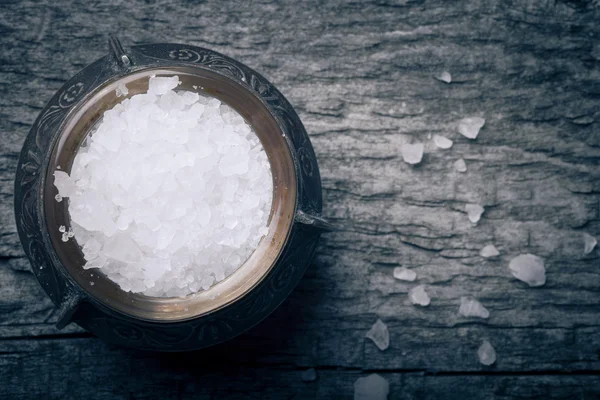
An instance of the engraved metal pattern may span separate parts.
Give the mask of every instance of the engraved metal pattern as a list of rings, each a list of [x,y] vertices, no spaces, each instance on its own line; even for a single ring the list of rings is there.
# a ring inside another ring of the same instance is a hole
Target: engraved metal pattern
[[[248,329],[269,315],[289,294],[301,278],[313,255],[321,232],[295,222],[286,246],[278,262],[261,283],[243,298],[209,315],[183,322],[159,323],[139,320],[109,309],[90,298],[84,301],[74,318],[75,322],[109,342],[142,349],[162,351],[185,351],[209,346],[229,339]],[[34,124],[27,138],[20,156],[15,183],[15,210],[20,238],[31,263],[33,271],[43,288],[56,305],[60,304],[67,289],[78,290],[65,274],[46,237],[41,192],[50,152],[69,111],[100,85],[123,74],[115,67],[115,61],[109,56],[105,56],[82,71],[65,85],[46,106]],[[134,65],[130,72],[146,67],[177,66],[191,65],[208,69],[228,77],[256,93],[279,123],[290,147],[297,168],[298,192],[298,209],[320,213],[322,205],[320,177],[315,155],[307,134],[295,111],[279,91],[260,75],[246,66],[224,55],[202,48],[169,44],[133,46],[128,53]]]

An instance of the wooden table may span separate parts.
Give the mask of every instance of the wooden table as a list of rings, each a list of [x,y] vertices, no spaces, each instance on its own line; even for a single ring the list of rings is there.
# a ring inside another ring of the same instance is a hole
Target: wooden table
[[[390,399],[595,398],[600,395],[600,249],[583,254],[583,231],[600,238],[600,5],[597,0],[564,1],[404,0],[281,2],[243,1],[178,2],[42,0],[0,5],[0,130],[0,236],[0,399],[161,399],[234,398],[247,399],[352,398],[354,381],[375,371],[391,383]],[[71,75],[107,51],[107,33],[118,33],[124,45],[151,42],[182,42],[210,48],[238,59],[264,74],[288,97],[306,125],[319,160],[324,188],[325,215],[342,229],[324,236],[313,264],[295,292],[266,322],[231,342],[208,350],[185,354],[152,354],[109,346],[76,326],[55,330],[56,311],[31,273],[16,233],[12,204],[13,180],[20,147],[40,109]],[[545,259],[548,283],[537,289],[513,279],[507,266],[512,256],[530,252]],[[398,265],[414,269],[432,297],[430,307],[411,306],[406,292],[417,284],[393,280],[392,269]],[[461,295],[476,296],[492,313],[488,320],[468,319],[457,315]],[[382,353],[364,335],[379,316],[389,327],[392,345]],[[487,122],[476,141],[458,135],[457,121],[466,116],[484,116]],[[414,168],[403,162],[400,151],[403,142],[425,142],[424,161]],[[497,349],[498,361],[491,368],[480,365],[475,351],[485,338]],[[481,203],[487,210],[475,227],[464,214],[465,203]],[[455,141],[451,150],[435,149],[429,134],[441,134]],[[482,259],[478,250],[492,242],[502,253],[497,259]],[[317,370],[318,380],[303,383],[301,373],[311,367]],[[451,167],[456,159],[465,158],[469,171],[460,174]],[[453,74],[451,85],[433,79],[445,69]]]

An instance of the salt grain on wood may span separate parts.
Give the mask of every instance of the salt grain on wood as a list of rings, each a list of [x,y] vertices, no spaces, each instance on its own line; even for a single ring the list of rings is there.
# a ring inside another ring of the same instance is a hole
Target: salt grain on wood
[[[490,342],[484,339],[477,352],[480,363],[484,365],[489,366],[495,363],[496,359],[496,352]]]
[[[452,82],[452,78],[450,73],[448,71],[444,71],[435,77],[435,78],[440,81],[447,83],[451,83]]]
[[[469,220],[473,223],[477,223],[480,219],[484,211],[484,207],[478,204],[468,204],[465,206],[465,210],[467,214]]]
[[[452,147],[453,143],[453,141],[443,136],[439,135],[435,135],[433,139],[435,144],[438,148],[444,149],[448,149]]]
[[[531,287],[535,287],[544,285],[546,280],[544,261],[539,257],[532,254],[522,254],[512,259],[509,264],[509,269],[514,277],[526,283]]]
[[[313,368],[311,368],[304,371],[303,372],[301,376],[301,379],[305,382],[311,382],[316,380],[317,378],[317,374],[315,369]]]
[[[461,303],[459,309],[459,314],[466,317],[476,317],[486,319],[489,317],[489,312],[480,302],[475,299],[471,297],[467,297],[463,296],[461,299]]]
[[[382,351],[386,350],[389,346],[389,332],[386,324],[379,319],[376,322],[366,334],[365,337],[373,341],[374,344]]]
[[[372,374],[368,376],[359,378],[354,382],[354,400],[387,400],[389,392],[389,384],[386,379],[377,374]]]
[[[492,244],[483,247],[480,252],[480,255],[485,258],[489,258],[498,256],[500,254],[496,247]]]
[[[455,170],[462,173],[467,171],[467,167],[464,159],[461,158],[454,163],[454,166]]]
[[[414,144],[404,144],[402,147],[402,155],[405,162],[409,164],[417,164],[421,161],[423,156],[424,146],[422,143],[416,143]]]
[[[171,297],[185,295],[208,288],[231,274],[248,258],[266,233],[272,195],[272,180],[269,162],[258,138],[240,115],[216,99],[200,96],[195,93],[173,91],[180,84],[178,76],[151,78],[148,93],[132,96],[104,113],[101,123],[75,157],[70,176],[62,171],[54,171],[54,182],[61,196],[70,198],[68,208],[74,235],[87,261],[84,268],[99,268],[124,290],[154,296]],[[68,240],[70,233],[64,232],[62,240]]]
[[[427,294],[423,285],[420,285],[413,288],[409,291],[409,298],[412,304],[417,305],[424,306],[428,306],[430,303],[430,298],[428,294]]]
[[[597,239],[594,237],[586,233],[583,234],[584,240],[584,254],[588,254],[591,253],[596,246],[597,244]]]
[[[462,119],[459,123],[458,130],[462,135],[470,139],[476,139],[478,135],[480,130],[485,124],[485,119],[478,117],[467,117]]]

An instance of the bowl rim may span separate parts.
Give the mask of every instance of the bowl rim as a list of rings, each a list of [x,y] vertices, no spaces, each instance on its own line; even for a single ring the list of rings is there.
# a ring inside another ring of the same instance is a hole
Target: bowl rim
[[[62,327],[73,321],[106,341],[119,345],[153,351],[186,351],[199,349],[225,341],[247,330],[268,316],[291,292],[300,280],[314,255],[321,232],[329,230],[327,222],[320,218],[322,207],[321,182],[317,160],[309,138],[297,114],[284,96],[263,76],[240,62],[214,51],[191,45],[168,43],[156,43],[131,46],[125,55],[111,38],[112,53],[101,57],[68,80],[54,95],[39,114],[25,140],[19,159],[15,178],[14,195],[15,216],[18,233],[25,252],[30,261],[34,275],[49,297],[58,308],[58,326]],[[137,67],[163,65],[197,66],[231,78],[253,91],[266,106],[282,128],[291,150],[297,177],[297,211],[287,243],[275,266],[257,286],[243,297],[227,306],[202,317],[164,324],[136,319],[115,311],[91,300],[74,285],[70,276],[57,266],[58,261],[48,250],[40,206],[43,165],[49,155],[48,149],[53,139],[52,133],[93,86],[114,76],[120,76]]]

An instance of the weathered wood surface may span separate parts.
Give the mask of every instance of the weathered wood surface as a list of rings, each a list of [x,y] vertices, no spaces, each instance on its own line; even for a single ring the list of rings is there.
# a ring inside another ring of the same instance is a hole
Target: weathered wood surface
[[[0,398],[105,399],[258,398],[351,398],[353,381],[375,371],[391,381],[391,398],[597,398],[600,394],[600,249],[584,256],[582,232],[600,237],[600,8],[598,1],[471,1],[261,2],[143,2],[139,1],[75,2],[41,0],[0,5],[0,131]],[[292,296],[272,317],[247,334],[215,349],[190,354],[158,355],[110,347],[73,325],[62,331],[54,330],[55,311],[30,272],[17,238],[12,207],[12,183],[20,146],[39,110],[64,81],[88,63],[105,53],[107,32],[119,33],[124,44],[166,41],[188,43],[224,52],[261,72],[289,98],[307,127],[319,158],[324,187],[325,215],[343,229],[324,237],[313,266]],[[528,251],[546,259],[547,284],[533,290],[511,278],[507,265],[511,257]],[[416,284],[395,281],[390,273],[398,264],[415,269],[433,299],[428,308],[410,306],[406,292]],[[462,295],[475,295],[492,313],[488,321],[473,321],[456,315]],[[378,316],[390,327],[391,347],[382,353],[363,336]],[[456,134],[457,120],[470,115],[485,116],[487,123],[476,142]],[[426,156],[420,166],[410,167],[401,160],[400,145],[410,141],[426,142]],[[484,337],[497,348],[498,362],[488,369],[478,363],[475,351]],[[463,211],[467,202],[478,202],[487,208],[482,220],[474,228]],[[427,134],[443,134],[456,141],[450,150],[435,149]],[[493,242],[502,253],[495,261],[480,258],[479,249]],[[301,382],[300,373],[311,366],[318,370],[317,382]],[[462,175],[452,170],[452,163],[462,156],[469,170]],[[450,86],[432,78],[445,69],[453,74]]]

